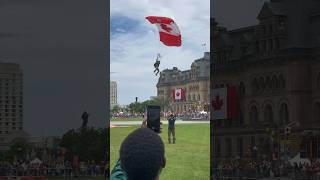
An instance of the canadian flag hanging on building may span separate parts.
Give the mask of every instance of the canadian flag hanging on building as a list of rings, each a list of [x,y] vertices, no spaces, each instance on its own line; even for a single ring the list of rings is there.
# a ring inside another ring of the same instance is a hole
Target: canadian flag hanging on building
[[[178,101],[177,100],[181,101],[185,100],[185,90],[181,88],[176,89],[172,90],[172,96],[174,101]]]
[[[149,16],[145,18],[152,24],[155,24],[157,27],[159,31],[160,37],[160,41],[164,44],[168,46],[181,46],[181,34],[179,29],[176,23],[170,18],[166,17],[153,16]]]
[[[175,100],[181,100],[182,98],[182,89],[176,89],[175,92]]]
[[[211,106],[212,118],[213,120],[222,119],[235,118],[236,116],[236,91],[235,87],[228,87],[224,88],[217,88],[212,90],[211,95]]]

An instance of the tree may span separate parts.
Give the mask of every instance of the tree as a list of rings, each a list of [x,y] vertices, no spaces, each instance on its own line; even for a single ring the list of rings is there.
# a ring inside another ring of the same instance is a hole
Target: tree
[[[7,159],[10,160],[14,160],[16,157],[18,160],[25,159],[27,154],[30,153],[31,149],[31,145],[28,143],[26,139],[22,138],[17,138],[13,140],[10,146],[9,150],[7,154]]]
[[[140,112],[144,112],[145,107],[143,103],[138,102],[134,102],[134,103],[129,104],[129,107],[132,112],[137,112],[135,113]]]
[[[71,161],[74,156],[79,156],[80,160],[87,161],[85,160],[90,160],[99,161],[103,160],[104,154],[104,146],[106,139],[106,135],[105,130],[101,129],[87,128],[86,129],[76,130],[72,129],[67,132],[63,135],[62,140],[60,144],[60,146],[65,147],[67,150],[66,158]]]
[[[119,112],[120,108],[118,105],[116,105],[112,108],[111,112],[114,113],[115,113]]]

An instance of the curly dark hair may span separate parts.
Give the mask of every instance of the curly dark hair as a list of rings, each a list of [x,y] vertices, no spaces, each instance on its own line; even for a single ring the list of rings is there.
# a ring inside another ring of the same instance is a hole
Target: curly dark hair
[[[165,155],[164,144],[160,136],[151,130],[147,128],[139,128],[128,135],[122,143],[120,150],[120,160],[122,169],[126,172],[129,180],[154,180],[160,173],[161,169],[165,167]]]

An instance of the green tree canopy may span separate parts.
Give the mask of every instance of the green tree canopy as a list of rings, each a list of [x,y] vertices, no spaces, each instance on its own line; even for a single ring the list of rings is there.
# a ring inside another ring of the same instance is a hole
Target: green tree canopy
[[[64,147],[68,150],[66,155],[67,159],[72,160],[72,157],[75,155],[79,156],[81,161],[82,160],[84,161],[89,160],[100,161],[104,159],[104,153],[105,146],[104,146],[107,142],[107,138],[106,129],[104,129],[85,128],[85,129],[74,130],[74,129],[70,130],[63,135],[62,140],[60,144],[60,146]]]

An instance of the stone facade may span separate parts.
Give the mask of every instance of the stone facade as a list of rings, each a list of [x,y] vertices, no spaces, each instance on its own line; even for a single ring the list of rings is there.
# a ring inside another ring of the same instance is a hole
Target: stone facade
[[[320,155],[320,144],[318,140],[320,129],[320,1],[308,0],[273,0],[265,3],[257,17],[259,21],[258,25],[228,31],[213,20],[212,34],[213,48],[213,60],[211,64],[211,88],[216,88],[228,86],[237,86],[238,108],[237,118],[212,121],[212,155],[215,160],[238,157],[243,158],[256,158],[260,157],[279,158],[286,154],[292,157],[300,152],[302,156],[313,158]]]
[[[157,97],[165,103],[167,104],[165,111],[170,110],[176,113],[181,113],[192,110],[208,110],[209,99],[210,81],[210,53],[206,52],[203,58],[198,59],[193,62],[190,70],[182,71],[175,67],[172,69],[166,69],[161,72],[157,85]],[[185,89],[186,101],[173,101],[172,91],[179,88]]]
[[[110,81],[110,109],[111,109],[117,105],[118,105],[117,98],[117,83],[114,81]]]

